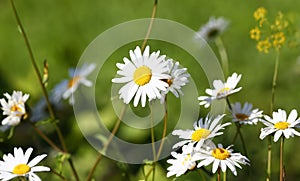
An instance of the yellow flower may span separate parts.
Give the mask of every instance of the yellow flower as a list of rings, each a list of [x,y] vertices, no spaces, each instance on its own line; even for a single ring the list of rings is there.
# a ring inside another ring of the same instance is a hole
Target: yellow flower
[[[256,48],[257,46],[258,51],[261,52],[268,53],[269,51],[269,47],[270,49],[272,45],[269,40],[270,39],[265,39],[267,40],[263,40],[258,42]]]
[[[256,28],[250,30],[250,38],[255,40],[258,41],[260,39],[261,33],[260,29],[258,27],[254,27]]]
[[[285,34],[283,32],[279,32],[273,35],[273,46],[278,49],[279,47],[280,49],[281,45],[283,45],[286,39]]]
[[[256,11],[255,11],[253,15],[256,20],[260,20],[265,19],[266,13],[267,12],[265,8],[263,7],[258,8]]]

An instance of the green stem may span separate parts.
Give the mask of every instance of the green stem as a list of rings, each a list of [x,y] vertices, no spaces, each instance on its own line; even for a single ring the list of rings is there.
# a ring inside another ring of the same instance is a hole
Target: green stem
[[[284,137],[282,137],[280,143],[280,181],[283,181],[284,180],[284,176],[283,178],[284,174],[283,158],[284,144]]]
[[[280,53],[278,49],[276,52],[276,57],[274,71],[272,85],[271,97],[270,110],[270,114],[272,114],[274,106],[275,98],[275,92],[277,79],[278,73],[279,61]]]
[[[270,181],[271,179],[271,166],[272,150],[272,140],[271,135],[268,139],[268,145],[267,160],[267,176],[266,181]]]
[[[118,130],[122,119],[126,110],[126,106],[124,106],[122,111],[114,126],[114,127],[109,137],[107,142],[106,143],[103,147],[103,150],[101,150],[105,153],[113,138]],[[93,165],[93,166],[87,177],[86,181],[90,181],[91,180],[94,173],[97,167],[97,166],[100,162],[102,158],[102,154],[100,153],[97,158],[94,164]]]
[[[154,0],[154,3],[152,11],[151,20],[149,26],[147,30],[147,32],[142,45],[142,49],[141,47],[142,51],[143,51],[146,46],[146,44],[150,35],[150,33],[152,29],[153,23],[156,15],[158,0]]]
[[[61,174],[57,172],[52,169],[50,171],[55,175],[59,177],[61,180],[66,181],[67,181],[67,179],[61,175]]]
[[[220,36],[218,36],[215,41],[217,47],[220,55],[222,67],[225,75],[227,77],[229,74],[229,66],[227,53],[224,45],[222,40]]]
[[[270,114],[274,113],[273,112],[275,99],[275,95],[276,85],[278,73],[279,62],[280,52],[279,50],[276,50],[276,57],[274,69],[272,84],[271,97],[270,110]],[[272,142],[271,137],[269,137],[268,147],[268,151],[267,172],[267,176],[266,180],[269,181],[270,181],[271,177],[271,165],[272,145],[271,146]]]
[[[226,170],[224,173],[223,171],[223,181],[226,181],[227,177],[227,176],[226,172],[227,174]]]
[[[217,180],[220,181],[221,179],[221,171],[220,166],[218,169]]]
[[[48,94],[46,89],[43,83],[42,77],[38,69],[38,67],[35,59],[33,53],[32,49],[30,45],[29,40],[26,33],[24,28],[22,24],[18,14],[13,0],[10,0],[13,11],[15,17],[22,36],[24,39],[30,58],[32,64],[35,72],[37,76],[38,80],[39,83],[42,89],[43,94],[47,103],[48,108],[49,112],[51,118],[59,138],[61,144],[63,148],[63,151],[67,153],[68,152],[60,129],[58,127],[56,122],[55,121],[55,117],[53,109],[49,100]],[[73,174],[76,180],[77,181],[79,180],[78,176],[71,159],[69,159],[69,163],[71,167]]]
[[[167,100],[167,96],[165,96],[164,108],[165,108],[164,122],[164,126],[163,131],[161,142],[159,146],[159,147],[155,160],[156,161],[158,160],[163,148],[164,143],[167,130],[167,125],[168,115]]]
[[[155,167],[156,155],[155,140],[154,126],[153,121],[153,110],[151,102],[150,103],[150,111],[151,109],[150,123],[151,129],[150,127],[151,135],[152,150],[153,154],[153,161],[154,161],[152,165],[153,167],[153,172],[152,176],[153,174],[152,180],[154,180],[155,174]]]
[[[56,146],[57,145],[53,142],[52,141],[52,140],[48,138],[48,136],[43,133],[40,129],[33,124],[30,124],[38,135],[43,139],[55,150],[59,152],[63,152],[63,150],[62,150]]]
[[[239,133],[242,144],[243,149],[246,157],[248,157],[247,151],[245,143],[241,130],[241,126],[239,123]]]

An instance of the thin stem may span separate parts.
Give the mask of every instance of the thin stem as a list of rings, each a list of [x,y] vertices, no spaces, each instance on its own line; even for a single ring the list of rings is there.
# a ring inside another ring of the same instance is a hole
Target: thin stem
[[[105,152],[106,152],[106,151],[112,140],[118,130],[122,119],[126,110],[126,106],[124,106],[122,111],[121,112],[120,116],[118,118],[110,135],[107,142],[104,144],[103,149],[102,151]],[[86,181],[90,181],[91,180],[94,173],[97,167],[97,166],[100,162],[102,158],[102,154],[100,152],[94,164],[93,165],[93,166],[87,177]]]
[[[247,151],[245,143],[241,130],[241,126],[239,123],[239,133],[242,144],[243,149],[246,157],[248,157]]]
[[[52,169],[50,170],[54,175],[58,176],[61,180],[67,181],[67,179],[61,175],[61,174],[57,172]]]
[[[266,181],[270,181],[271,179],[271,166],[272,150],[272,140],[271,135],[268,139],[268,145],[267,160],[267,176]]]
[[[232,107],[228,97],[226,97],[226,102],[230,111],[232,111]]]
[[[26,33],[24,28],[22,24],[16,9],[14,2],[14,0],[10,0],[11,4],[14,14],[15,17],[21,34],[23,37],[29,54],[30,58],[32,64],[38,79],[39,83],[42,88],[42,91],[46,100],[49,111],[51,118],[54,118],[54,113],[49,100],[47,92],[42,80],[42,77],[38,69],[33,53],[32,49],[30,45],[29,40]]]
[[[284,173],[283,158],[284,144],[284,137],[282,137],[280,143],[280,181],[282,181],[284,180],[283,177],[284,179],[283,175],[284,177]]]
[[[142,51],[143,51],[146,46],[146,44],[150,35],[150,31],[151,32],[154,20],[154,19],[156,15],[158,0],[154,0],[154,3],[152,11],[151,20],[149,26],[147,30],[147,32],[142,45],[142,49],[141,47]]]
[[[221,179],[221,171],[220,166],[218,169],[217,180],[220,181]]]
[[[228,58],[226,50],[222,40],[221,41],[221,37],[220,36],[216,38],[215,42],[219,52],[221,58],[221,62],[222,66],[225,76],[228,76],[229,71]]]
[[[150,119],[151,129],[150,127],[151,135],[151,141],[152,145],[153,159],[154,161],[152,165],[153,167],[153,175],[152,180],[154,180],[155,174],[155,167],[156,155],[155,140],[154,126],[153,121],[153,110],[151,102],[150,101],[150,106],[151,114]]]
[[[164,121],[164,125],[162,137],[161,141],[162,140],[159,147],[158,152],[156,156],[155,161],[157,161],[162,151],[164,143],[167,130],[167,125],[168,115],[167,100],[167,96],[165,96],[165,101],[164,105],[165,109]]]
[[[279,61],[280,53],[278,49],[276,52],[276,57],[274,71],[272,85],[271,99],[270,108],[270,112],[272,115],[275,99],[275,93],[277,78],[278,73]]]
[[[64,152],[59,148],[58,148],[54,142],[51,142],[53,141],[49,139],[47,135],[46,135],[37,127],[33,124],[30,124],[38,135],[43,139],[55,150],[59,152]]]
[[[48,108],[50,116],[53,122],[57,133],[61,144],[63,148],[64,152],[68,152],[63,138],[62,134],[55,121],[55,117],[53,109],[49,100],[48,94],[46,89],[43,83],[42,77],[38,69],[38,68],[32,49],[30,45],[29,40],[26,33],[24,28],[22,24],[18,14],[13,0],[10,0],[13,11],[15,17],[22,36],[23,36],[25,42],[30,58],[32,64],[35,72],[37,76],[38,80],[39,83],[42,89],[43,94],[47,103]],[[77,173],[72,163],[72,160],[69,159],[69,162],[74,175],[76,180],[77,181],[79,180]]]
[[[226,170],[224,173],[223,171],[223,181],[226,181],[227,177],[227,176],[226,172],[227,174]]]
[[[275,99],[275,95],[276,85],[278,73],[279,62],[280,52],[279,50],[276,50],[276,57],[274,69],[272,84],[271,96],[270,109],[270,114],[274,113],[273,112],[274,105]],[[272,142],[271,137],[269,137],[268,147],[268,151],[267,172],[267,176],[266,180],[269,181],[270,181],[271,175],[271,165],[272,145],[271,146]]]

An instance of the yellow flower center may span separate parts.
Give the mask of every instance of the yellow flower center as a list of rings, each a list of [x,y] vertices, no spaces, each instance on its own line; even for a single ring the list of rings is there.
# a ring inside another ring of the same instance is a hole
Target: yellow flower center
[[[22,112],[22,109],[16,104],[12,106],[10,110],[12,111],[10,112],[16,112],[14,111]]]
[[[142,86],[146,84],[150,81],[152,76],[152,72],[151,69],[146,66],[142,66],[138,68],[137,68],[134,73],[133,78],[134,82],[139,85]]]
[[[202,128],[201,128],[197,130],[192,133],[191,139],[194,141],[199,141],[203,138],[207,138],[210,134],[210,131],[206,129]]]
[[[225,160],[225,159],[230,157],[230,154],[226,149],[222,148],[217,148],[212,151],[212,156],[217,159],[221,160]]]
[[[247,120],[249,117],[248,115],[242,113],[238,113],[234,115],[236,116],[235,117],[240,120],[243,121]]]
[[[70,80],[69,80],[68,84],[68,88],[71,88],[72,87],[79,81],[80,77],[81,76],[75,76]]]
[[[29,172],[30,171],[30,167],[26,164],[19,164],[15,166],[12,172],[13,173],[19,175],[23,175]]]
[[[278,122],[273,126],[277,129],[284,130],[287,128],[289,128],[287,127],[291,124],[287,122]]]
[[[189,154],[187,154],[183,161],[182,160],[181,164],[184,165],[189,161],[191,160],[191,155]],[[192,170],[195,168],[196,164],[192,164],[192,166],[191,164],[189,168],[187,169]]]
[[[230,91],[230,88],[226,87],[222,88],[222,89],[218,91],[217,96],[221,96],[225,94],[226,92]]]

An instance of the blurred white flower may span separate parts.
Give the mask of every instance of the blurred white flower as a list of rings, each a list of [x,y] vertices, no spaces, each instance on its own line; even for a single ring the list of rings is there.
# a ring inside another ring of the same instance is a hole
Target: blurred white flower
[[[174,135],[177,135],[184,140],[177,143],[172,148],[176,148],[186,144],[195,145],[196,143],[196,148],[200,148],[203,144],[205,140],[211,139],[215,137],[223,134],[222,130],[227,126],[231,124],[232,123],[227,123],[221,124],[221,119],[226,115],[219,115],[215,118],[207,116],[206,117],[205,119],[202,118],[198,121],[193,124],[194,130],[175,130],[171,133]]]
[[[204,105],[205,108],[209,107],[212,101],[215,100],[225,98],[230,95],[239,91],[242,89],[241,87],[237,88],[236,87],[241,78],[242,75],[241,74],[233,73],[231,77],[230,75],[225,83],[224,83],[220,80],[215,80],[213,81],[213,85],[214,89],[206,89],[205,92],[210,95],[208,96],[199,96],[198,99],[200,101],[199,105]]]
[[[263,115],[262,114],[263,111],[259,111],[259,109],[253,109],[253,105],[247,102],[246,102],[242,108],[240,101],[236,103],[231,105],[232,109],[231,111],[233,119],[232,120],[233,122],[237,122],[240,124],[248,124],[250,125],[257,124],[257,123]]]
[[[191,160],[191,155],[193,152],[193,146],[191,145],[184,145],[182,148],[182,153],[171,152],[171,155],[176,159],[168,159],[167,162],[172,165],[166,169],[168,170],[167,177],[169,177],[175,175],[178,177],[183,174],[189,170],[193,170],[195,168],[196,164],[196,162]]]
[[[287,116],[286,111],[278,108],[278,112],[273,112],[273,118],[270,118],[270,117],[266,115],[264,116],[265,120],[261,120],[262,123],[268,127],[262,128],[261,129],[260,139],[264,139],[266,136],[271,134],[275,132],[274,137],[274,142],[277,142],[281,135],[282,135],[287,139],[294,136],[295,135],[300,137],[300,133],[294,129],[295,126],[300,123],[300,119],[298,118],[298,114],[296,110],[294,108],[290,113],[288,117]]]
[[[90,87],[92,86],[92,82],[86,78],[96,67],[96,64],[92,63],[93,64],[83,64],[82,67],[75,69],[71,68],[69,71],[70,79],[68,80],[63,80],[62,82],[55,86],[55,87],[52,91],[52,93],[54,97],[55,102],[59,102],[61,99],[61,98],[65,99],[69,99],[69,102],[71,105],[74,104],[74,100],[75,101],[72,95],[77,89],[80,85],[81,84],[86,85],[84,86]]]
[[[192,161],[199,161],[198,165],[196,166],[199,168],[203,166],[207,166],[211,164],[212,164],[212,172],[215,173],[218,169],[219,168],[223,171],[221,172],[226,172],[227,167],[231,170],[234,175],[237,176],[236,166],[237,167],[241,169],[240,163],[241,164],[245,165],[249,164],[249,160],[244,156],[239,153],[233,153],[233,150],[231,149],[232,145],[224,149],[222,144],[218,144],[218,147],[211,143],[210,147],[200,148],[199,150],[195,150],[195,153],[192,158]]]
[[[10,95],[7,93],[6,93],[3,95],[7,98],[7,102],[4,98],[0,99],[1,107],[3,111],[3,115],[7,115],[7,117],[2,121],[2,125],[16,126],[17,125],[20,123],[22,116],[26,114],[25,103],[29,97],[29,94],[24,94],[20,91],[13,91],[12,95]]]
[[[200,37],[207,41],[211,41],[215,40],[215,38],[221,35],[227,28],[229,24],[229,21],[222,17],[216,19],[215,17],[210,17],[209,21],[204,25],[200,27],[200,28],[196,35],[198,37]]]
[[[170,78],[168,79],[164,79],[164,81],[168,83],[169,86],[167,87],[166,91],[162,91],[161,93],[162,97],[161,98],[161,102],[164,102],[165,97],[168,92],[172,92],[178,99],[179,95],[183,95],[182,90],[181,92],[181,87],[185,86],[188,81],[188,77],[190,77],[190,75],[187,71],[187,68],[179,68],[179,62],[175,62],[171,59],[168,59],[167,62],[168,73],[170,76]]]
[[[35,166],[48,155],[45,154],[37,156],[29,162],[29,158],[33,150],[32,148],[28,148],[25,153],[23,152],[22,148],[14,148],[14,155],[11,154],[3,155],[3,161],[0,161],[0,179],[4,181],[7,181],[12,179],[16,177],[26,177],[31,181],[38,181],[42,180],[34,173],[37,172],[50,171],[50,168],[43,166]]]
[[[142,53],[140,48],[137,46],[135,50],[129,52],[131,60],[126,57],[123,58],[124,63],[117,63],[116,65],[119,69],[116,73],[122,77],[113,78],[112,81],[114,83],[126,83],[119,91],[120,97],[125,102],[123,103],[128,104],[135,96],[133,104],[136,107],[141,99],[141,106],[145,108],[147,96],[150,101],[157,98],[160,99],[161,95],[160,91],[166,91],[169,85],[162,80],[171,78],[167,73],[168,70],[167,63],[165,60],[166,55],[159,55],[161,51],[154,52],[150,54],[150,50],[149,46],[146,47],[143,53]]]

